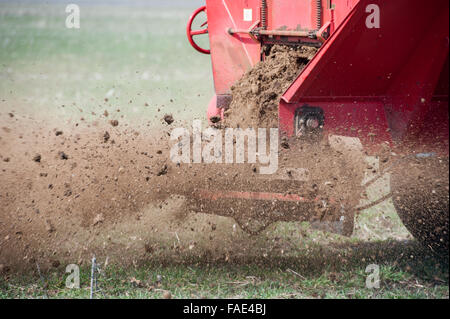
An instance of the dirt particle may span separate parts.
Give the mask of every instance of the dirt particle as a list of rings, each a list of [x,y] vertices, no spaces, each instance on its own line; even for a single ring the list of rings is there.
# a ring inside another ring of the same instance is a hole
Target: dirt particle
[[[46,228],[47,232],[51,233],[55,231],[56,230],[54,226],[53,225],[50,220],[46,220]]]
[[[3,264],[0,264],[0,274],[4,274],[8,272],[9,272],[9,267]]]
[[[145,252],[150,254],[153,253],[154,249],[153,248],[150,244],[146,243],[144,246],[145,250]]]
[[[110,137],[110,135],[108,131],[106,131],[103,136],[103,142],[106,143],[109,141]]]
[[[157,176],[159,176],[166,175],[168,171],[168,167],[165,163],[162,168],[158,171]]]
[[[287,141],[283,141],[281,144],[281,147],[285,149],[290,149],[290,146],[288,142]]]
[[[63,160],[68,160],[69,156],[64,152],[62,151],[58,153],[59,158]]]
[[[41,156],[40,154],[36,154],[33,158],[33,161],[39,163],[41,162]]]
[[[165,122],[169,125],[170,125],[174,122],[174,118],[173,117],[171,114],[166,114],[163,119],[164,119]]]
[[[214,116],[210,118],[210,121],[214,124],[215,124],[221,121],[221,117],[219,116]]]
[[[59,130],[58,129],[55,133],[56,136],[59,136],[63,134],[63,131]]]

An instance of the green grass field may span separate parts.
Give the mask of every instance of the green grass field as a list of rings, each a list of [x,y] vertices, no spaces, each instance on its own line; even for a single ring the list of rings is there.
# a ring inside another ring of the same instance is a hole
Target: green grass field
[[[93,113],[103,113],[105,97],[112,108],[120,108],[125,120],[130,123],[159,123],[162,116],[158,109],[166,113],[172,113],[178,121],[204,117],[206,106],[213,93],[212,75],[209,56],[199,54],[190,47],[185,36],[185,24],[192,9],[169,7],[138,7],[89,5],[81,6],[81,26],[79,30],[65,28],[66,15],[64,6],[56,4],[23,4],[12,2],[0,2],[0,117],[12,111],[47,120],[64,121],[77,121],[81,116],[89,121]],[[315,231],[306,243],[313,246],[312,251],[303,247],[287,257],[267,255],[253,261],[207,263],[203,261],[189,260],[179,264],[171,261],[139,264],[132,268],[108,265],[99,277],[99,287],[103,290],[96,297],[113,298],[162,298],[165,291],[169,291],[174,298],[431,298],[449,298],[448,280],[448,263],[432,256],[412,240],[389,203],[384,203],[360,215],[354,238],[343,239],[335,235],[330,245],[329,236]],[[89,264],[81,267],[81,289],[65,289],[65,267],[61,266],[43,273],[45,285],[36,273],[21,276],[7,275],[0,277],[0,298],[43,298],[47,292],[50,298],[89,298]],[[366,289],[366,266],[373,263],[380,265],[380,289]],[[294,226],[281,224],[274,231],[283,233]],[[156,282],[157,275],[162,277],[161,283]]]
[[[184,264],[176,265],[172,262],[164,263],[148,263],[125,269],[120,267],[99,265],[102,270],[98,278],[98,291],[95,298],[167,298],[167,292],[174,298],[406,298],[449,298],[448,287],[448,264],[426,254],[413,242],[405,243],[401,245],[391,242],[377,242],[367,246],[361,245],[357,248],[358,252],[350,262],[343,264],[336,256],[343,253],[344,249],[320,255],[321,249],[314,250],[314,256],[318,255],[321,260],[311,256],[299,255],[294,258],[261,258],[248,263],[216,263],[210,266],[201,261],[192,260]],[[25,276],[8,278],[0,283],[0,298],[89,298],[90,288],[90,268],[85,266],[80,269],[80,289],[67,289],[65,284],[68,274],[64,274],[64,268],[44,273],[42,281],[36,273]],[[380,263],[380,287],[371,289],[366,287],[367,276],[366,265],[373,262]],[[388,256],[382,257],[387,252]]]

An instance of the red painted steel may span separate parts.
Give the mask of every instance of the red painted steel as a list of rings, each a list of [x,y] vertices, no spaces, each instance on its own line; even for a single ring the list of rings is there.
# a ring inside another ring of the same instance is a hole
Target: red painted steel
[[[253,67],[256,63],[260,61],[260,55],[261,45],[253,40],[247,35],[240,35],[232,36],[226,31],[230,28],[237,29],[248,29],[257,20],[259,20],[259,0],[206,0],[207,9],[209,34],[215,91],[217,95],[228,94],[233,83],[240,79],[244,73]],[[252,11],[251,19],[244,20],[244,9]]]
[[[268,0],[268,28],[272,30],[284,29],[289,30],[313,30],[317,29],[317,0],[299,0],[295,1],[291,0]],[[330,21],[338,25],[345,19],[349,11],[351,11],[358,1],[359,0],[329,0],[331,1],[322,0],[320,5],[321,9],[321,13],[320,17],[322,21],[322,25]],[[330,8],[334,5],[334,9]]]

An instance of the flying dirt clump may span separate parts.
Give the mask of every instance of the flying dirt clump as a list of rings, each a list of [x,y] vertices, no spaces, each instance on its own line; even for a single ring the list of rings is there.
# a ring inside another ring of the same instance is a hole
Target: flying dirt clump
[[[286,46],[274,45],[271,49],[265,60],[259,63],[247,73],[231,88],[232,96],[232,101],[229,109],[225,111],[224,120],[225,126],[246,128],[249,127],[278,127],[278,105],[281,96],[317,52],[317,48],[307,47],[303,47],[295,48]]]
[[[164,119],[165,122],[169,125],[170,125],[174,122],[174,118],[173,117],[171,114],[166,114],[163,119]]]
[[[61,152],[58,153],[59,158],[63,160],[67,160],[69,157],[66,153],[61,151]]]
[[[110,135],[108,131],[106,131],[103,135],[103,142],[106,143],[109,141],[110,137]]]

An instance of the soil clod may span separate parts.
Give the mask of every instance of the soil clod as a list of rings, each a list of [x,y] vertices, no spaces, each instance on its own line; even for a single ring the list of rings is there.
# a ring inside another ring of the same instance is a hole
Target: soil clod
[[[40,154],[36,154],[33,158],[33,161],[39,163],[41,162],[41,156]]]
[[[174,122],[174,118],[173,117],[171,114],[166,114],[163,119],[164,119],[165,122],[169,125],[170,125]]]
[[[65,152],[61,151],[58,153],[59,158],[62,160],[68,160],[69,157]]]

